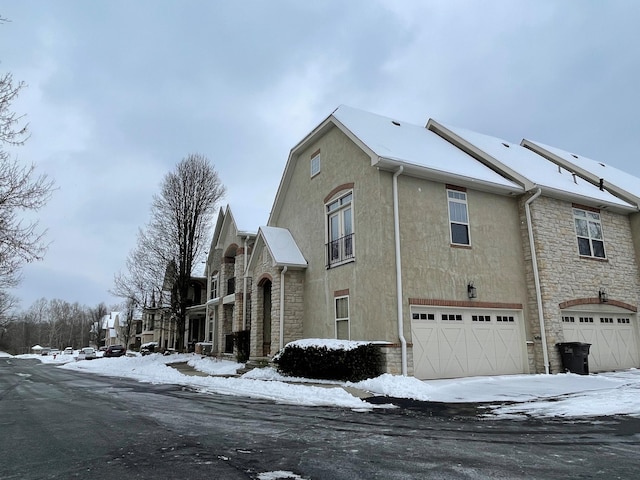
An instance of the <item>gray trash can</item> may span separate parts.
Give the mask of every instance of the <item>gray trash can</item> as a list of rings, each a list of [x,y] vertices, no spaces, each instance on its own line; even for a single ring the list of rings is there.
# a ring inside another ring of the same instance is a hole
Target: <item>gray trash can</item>
[[[578,374],[587,375],[589,374],[588,356],[591,344],[579,342],[567,342],[556,344],[560,354],[564,371]]]

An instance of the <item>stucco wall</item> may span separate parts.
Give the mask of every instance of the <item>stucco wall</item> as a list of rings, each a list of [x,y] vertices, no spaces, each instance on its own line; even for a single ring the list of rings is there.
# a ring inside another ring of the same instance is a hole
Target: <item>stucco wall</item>
[[[379,172],[371,166],[369,157],[335,127],[299,155],[297,162],[293,165],[292,180],[286,192],[279,216],[271,221],[276,226],[289,228],[309,264],[304,276],[304,337],[335,338],[334,294],[348,290],[350,299],[351,340],[383,340],[395,342],[397,338],[395,323],[395,280],[390,274],[393,264],[393,223],[391,197],[391,174]],[[353,184],[353,207],[355,262],[342,265],[327,270],[325,257],[326,227],[325,199],[336,187]],[[319,148],[321,157],[321,172],[314,177],[310,178],[310,159]]]

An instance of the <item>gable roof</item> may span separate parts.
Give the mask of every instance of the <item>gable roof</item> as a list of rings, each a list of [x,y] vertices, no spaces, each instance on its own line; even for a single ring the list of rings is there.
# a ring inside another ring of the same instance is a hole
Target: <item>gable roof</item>
[[[580,203],[600,208],[610,208],[620,211],[628,212],[634,210],[633,206],[608,192],[604,191],[558,164],[552,162],[528,148],[508,142],[502,139],[460,128],[441,125],[431,119],[427,126],[438,131],[444,136],[451,139],[479,159],[523,185],[527,191],[539,187],[546,196]]]
[[[246,237],[256,237],[256,231],[248,229],[248,226],[244,225],[240,228],[232,211],[230,205],[227,205],[224,214],[220,228],[218,232],[218,236],[216,240],[215,248],[224,248],[224,245],[220,245],[220,241],[225,238],[227,232],[231,232],[231,236]]]
[[[523,139],[521,145],[576,174],[595,185],[601,186],[615,195],[640,207],[640,178],[617,169],[607,164],[554,147],[539,142]]]
[[[263,248],[267,249],[273,261],[272,266],[277,267],[306,268],[308,264],[289,230],[284,228],[268,226],[262,226],[259,229],[252,255],[249,262],[249,270],[253,269],[255,263]]]
[[[401,165],[404,169],[403,174],[448,183],[454,183],[472,188],[504,194],[519,194],[525,192],[522,186],[491,169],[427,128],[341,105],[293,148],[290,153],[275,199],[268,224],[272,223],[279,213],[284,193],[288,187],[299,153],[310,145],[316,139],[334,128],[339,129],[370,157],[371,165],[387,171],[396,171]]]

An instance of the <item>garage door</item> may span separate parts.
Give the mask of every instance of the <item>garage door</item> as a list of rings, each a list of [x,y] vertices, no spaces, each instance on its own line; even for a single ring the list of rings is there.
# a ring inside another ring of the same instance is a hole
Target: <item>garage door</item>
[[[564,311],[562,317],[563,330],[565,342],[583,342],[591,344],[588,360],[590,372],[607,371],[636,367],[640,367],[640,358],[638,346],[637,319],[635,315],[628,315],[617,313],[565,312]]]
[[[434,307],[411,306],[414,374],[419,379],[450,378],[469,376],[526,373],[526,347],[521,320],[521,311],[490,310],[478,309],[479,310]]]

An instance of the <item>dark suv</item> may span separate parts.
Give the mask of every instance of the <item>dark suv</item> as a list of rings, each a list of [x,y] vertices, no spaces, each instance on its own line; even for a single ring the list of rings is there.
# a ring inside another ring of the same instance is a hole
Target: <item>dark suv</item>
[[[124,346],[120,345],[110,345],[104,353],[103,357],[118,357],[122,356],[126,354],[126,349]]]

